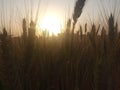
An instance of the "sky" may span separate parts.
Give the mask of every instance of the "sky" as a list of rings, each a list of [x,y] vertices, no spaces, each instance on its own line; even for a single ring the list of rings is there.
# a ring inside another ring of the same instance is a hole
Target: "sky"
[[[29,16],[29,18],[36,19],[34,18],[35,16],[37,11],[39,0],[0,0],[0,21],[1,21],[3,25],[0,25],[0,27],[3,26],[8,26],[8,28],[10,24],[4,25],[5,24],[10,22],[15,24],[15,23],[17,24],[16,27],[14,26],[16,25],[12,25],[10,26],[15,28],[19,28],[17,27],[20,26],[21,22],[24,17]],[[118,16],[120,1],[118,0],[87,0],[85,6],[81,15],[78,21],[78,24],[85,24],[86,22],[91,24],[92,23],[98,23],[98,22],[102,24],[103,21],[105,21],[105,16],[109,16],[110,14],[110,12],[115,13],[116,16]],[[52,14],[56,15],[61,20],[62,24],[64,24],[67,20],[68,18],[72,18],[72,16],[74,8],[75,2],[77,0],[40,0],[40,4],[38,18],[39,16],[38,21],[39,21],[47,15]],[[118,19],[118,18],[116,20],[120,21]],[[29,14],[29,15],[27,14],[28,12]],[[31,14],[32,16],[32,17],[30,16]],[[116,8],[115,10],[113,9]],[[12,17],[12,21],[11,19]],[[65,25],[61,25],[63,26]],[[114,11],[116,12],[113,12]]]

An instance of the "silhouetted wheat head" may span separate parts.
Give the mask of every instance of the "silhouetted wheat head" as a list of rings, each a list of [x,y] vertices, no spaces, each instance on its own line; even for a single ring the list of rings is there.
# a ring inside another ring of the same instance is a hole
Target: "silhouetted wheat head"
[[[26,19],[24,17],[22,25],[23,31],[22,38],[23,36],[24,43],[25,45],[27,38],[27,28]]]
[[[75,27],[76,22],[77,24],[77,20],[80,16],[82,12],[83,8],[85,5],[86,0],[77,0],[74,8],[73,17],[73,22],[74,20],[73,25],[73,30]]]
[[[108,30],[109,38],[111,42],[115,40],[114,39],[117,37],[118,27],[117,21],[115,24],[115,18],[114,20],[115,17],[111,14],[108,21]]]

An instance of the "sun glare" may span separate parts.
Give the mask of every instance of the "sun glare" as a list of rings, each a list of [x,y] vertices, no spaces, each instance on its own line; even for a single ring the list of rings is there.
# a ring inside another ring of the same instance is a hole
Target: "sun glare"
[[[61,32],[61,22],[59,18],[53,15],[47,15],[49,16],[45,16],[42,20],[39,25],[40,25],[40,29],[43,30],[47,30],[51,36],[53,33],[55,35],[59,35],[57,34]]]

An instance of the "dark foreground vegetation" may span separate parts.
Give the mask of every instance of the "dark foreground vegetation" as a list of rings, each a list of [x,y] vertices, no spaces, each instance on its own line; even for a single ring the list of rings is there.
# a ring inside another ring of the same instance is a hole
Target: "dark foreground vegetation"
[[[53,36],[49,37],[44,31],[44,35],[39,37],[39,38],[35,36],[35,31],[34,22],[31,22],[30,26],[28,30],[28,36],[26,32],[27,29],[25,24],[26,24],[25,18],[23,21],[23,35],[20,37],[12,37],[8,35],[5,28],[3,30],[1,34],[0,35],[0,88],[3,88],[3,90],[120,90],[120,54],[120,36],[118,32],[117,24],[113,25],[114,18],[111,14],[111,16],[108,21],[109,30],[108,34],[106,34],[106,30],[104,28],[100,29],[93,24],[91,29],[89,33],[87,33],[87,23],[85,26],[85,30],[84,30],[81,27],[77,34],[72,34],[69,30],[70,20],[68,23],[68,27],[65,32],[57,36]],[[97,33],[101,30],[101,34]],[[81,32],[85,31],[85,35]]]
[[[82,11],[81,7],[79,7],[80,3],[78,0],[74,12],[73,19],[74,21],[72,31],[70,27],[71,25],[71,20],[68,20],[67,27],[64,33],[62,33],[57,36],[49,36],[45,30],[42,35],[38,37],[35,35],[36,27],[35,23],[31,20],[30,26],[28,28],[26,24],[26,19],[23,19],[23,32],[22,36],[18,37],[13,37],[8,34],[6,28],[3,28],[0,34],[0,90],[120,90],[120,34],[118,31],[118,24],[114,19],[114,15],[111,15],[107,21],[108,29],[92,24],[91,29],[88,30],[87,24],[85,24],[84,29],[80,26],[79,32],[74,33],[75,24]],[[82,0],[82,6],[83,8],[85,0]]]

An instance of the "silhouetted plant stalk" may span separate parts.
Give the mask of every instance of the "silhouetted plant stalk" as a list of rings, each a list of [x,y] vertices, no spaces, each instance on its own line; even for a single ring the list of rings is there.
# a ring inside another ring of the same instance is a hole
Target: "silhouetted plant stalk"
[[[102,48],[103,52],[102,52],[105,58],[107,55],[107,49],[106,42],[107,44],[106,39],[106,31],[104,27],[103,27],[101,32],[102,44],[103,50]]]
[[[96,28],[95,24],[93,24],[91,30],[90,34],[89,35],[90,40],[93,47],[96,49]]]
[[[78,19],[82,13],[83,8],[85,5],[86,0],[77,0],[74,8],[73,17],[73,26],[72,33],[74,33],[75,26],[77,22]]]
[[[82,13],[83,8],[85,5],[86,0],[77,0],[74,8],[73,17],[73,25],[72,30],[71,43],[71,49],[72,49],[73,45],[74,41],[73,43],[74,37],[74,32],[75,26],[77,22],[78,19]],[[72,50],[71,50],[71,51],[72,51]]]
[[[71,25],[71,19],[68,19],[66,28],[65,35],[65,43],[64,41],[65,45],[65,48],[68,50],[70,50],[70,37]]]
[[[116,21],[115,30],[115,36],[118,37],[118,23]]]
[[[114,22],[114,16],[111,14],[108,21],[108,25],[109,31],[108,32],[110,41],[112,42],[113,41],[115,37],[115,33]]]
[[[67,24],[66,30],[66,34],[69,35],[70,34],[71,24],[71,19],[68,19]]]
[[[33,58],[31,58],[33,54],[35,41],[35,37],[36,25],[32,20],[30,23],[30,28],[28,30],[28,34],[27,43],[26,52],[27,56],[26,54],[26,60],[28,60],[27,64],[29,62],[31,62],[29,61]]]
[[[24,75],[25,73],[24,77],[25,81],[24,79],[24,87],[25,89],[30,88],[31,82],[30,78],[31,76],[31,68],[33,67],[32,62],[34,61],[32,61],[34,56],[35,48],[35,40],[36,42],[35,37],[36,25],[31,19],[30,26],[28,29],[28,35],[26,43],[25,53],[24,58],[25,62],[24,60]]]
[[[9,40],[8,35],[6,29],[7,28],[3,28],[3,31],[0,35],[1,44],[2,54],[2,59],[6,61],[7,60],[9,59],[8,52],[9,54],[9,45],[8,38]]]
[[[25,44],[27,40],[27,28],[26,19],[24,17],[22,25],[23,31],[22,38],[23,36],[24,44]]]
[[[85,25],[85,36],[87,32],[87,22]]]
[[[83,30],[81,25],[80,28],[80,37],[82,41],[83,35]]]
[[[28,30],[28,38],[32,41],[34,41],[35,37],[36,28],[36,24],[31,20],[30,24],[30,28]]]

